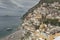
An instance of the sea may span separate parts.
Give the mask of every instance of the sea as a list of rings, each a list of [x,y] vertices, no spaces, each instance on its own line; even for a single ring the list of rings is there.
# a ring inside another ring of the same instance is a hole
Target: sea
[[[9,1],[9,0],[1,0],[2,5],[0,5],[1,7],[0,8],[1,10],[0,11],[2,13],[2,15],[5,15],[5,12],[7,12],[6,14],[9,15],[9,14],[7,14],[9,12],[11,13],[12,12],[14,14],[14,13],[18,13],[18,14],[21,13],[19,18],[19,16],[2,16],[0,15],[0,38],[3,38],[17,31],[17,28],[21,27],[21,24],[22,24],[22,19],[21,19],[21,16],[23,16],[29,9],[39,2],[39,0],[25,0],[25,1],[23,0],[20,1],[19,0],[16,0],[14,1],[12,0],[12,1]],[[24,7],[20,7],[20,4],[22,4]],[[17,2],[15,3],[15,2]],[[15,4],[17,4],[15,5]],[[15,12],[15,11],[17,11]],[[24,2],[23,1],[24,1]],[[4,14],[3,13],[4,13]]]
[[[11,16],[7,17],[1,16],[0,19],[0,38],[4,37],[16,31],[19,26],[22,22],[22,21],[19,16]]]

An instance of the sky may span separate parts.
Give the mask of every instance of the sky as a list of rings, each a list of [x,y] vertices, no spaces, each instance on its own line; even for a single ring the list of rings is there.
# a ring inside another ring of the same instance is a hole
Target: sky
[[[40,1],[38,0],[0,0],[0,16],[6,15],[17,16],[24,15],[22,14],[26,13],[28,9],[29,9],[35,5]]]

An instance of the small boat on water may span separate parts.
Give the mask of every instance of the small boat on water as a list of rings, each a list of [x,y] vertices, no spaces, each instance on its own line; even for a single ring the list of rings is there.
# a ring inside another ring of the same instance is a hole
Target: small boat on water
[[[6,31],[12,31],[14,29],[10,28],[7,28]]]

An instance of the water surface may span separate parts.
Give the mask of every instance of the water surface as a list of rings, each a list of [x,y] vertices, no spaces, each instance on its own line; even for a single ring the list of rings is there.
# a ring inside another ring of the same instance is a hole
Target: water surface
[[[16,31],[16,30],[18,26],[19,24],[20,26],[21,21],[19,17],[0,17],[0,37],[6,36],[7,35],[15,31]],[[13,29],[11,31],[7,31],[8,27],[9,28]]]

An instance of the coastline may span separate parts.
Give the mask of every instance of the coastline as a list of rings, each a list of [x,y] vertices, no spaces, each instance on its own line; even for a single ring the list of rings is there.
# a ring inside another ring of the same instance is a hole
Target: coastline
[[[55,9],[55,5],[53,9],[51,9],[53,7],[51,6],[52,4],[55,4],[56,3],[57,4],[57,2],[51,4],[51,5],[48,6],[48,5],[46,5],[47,3],[43,3],[43,4],[41,4],[41,7],[39,7],[40,6],[40,3],[41,1],[38,3],[39,5],[35,6],[34,7],[28,10],[28,12],[25,15],[23,15],[23,20],[24,20],[22,27],[20,28],[20,30],[19,30],[14,33],[0,40],[21,40],[21,38],[25,37],[25,39],[22,40],[32,40],[32,39],[35,40],[36,39],[37,40],[37,39],[47,39],[50,35],[54,35],[55,33],[58,32],[58,31],[56,31],[56,29],[53,28],[57,28],[58,29],[57,26],[55,24],[53,24],[55,22],[57,21],[55,19],[52,19],[52,18],[55,18],[55,16],[52,15],[53,14],[56,15],[53,13],[52,12],[56,12],[56,10],[59,11],[58,9]],[[52,30],[52,29],[57,32],[55,32],[51,34],[50,30]],[[50,23],[48,22],[46,23],[46,21],[45,20],[53,22],[53,23]],[[29,33],[31,33],[31,35],[29,36]],[[51,18],[50,17],[49,15],[51,14]],[[34,15],[32,15],[34,11]],[[48,15],[46,14],[47,11]],[[47,37],[45,36],[46,33]],[[58,6],[59,6],[59,3],[58,3]],[[60,27],[58,26],[60,30]],[[26,32],[29,32],[26,34]],[[55,9],[54,11],[53,9]],[[50,11],[51,13],[49,13]],[[31,13],[30,15],[29,13]],[[44,12],[45,14],[43,14]],[[29,37],[28,39],[27,37]],[[36,8],[38,8],[36,9]],[[52,10],[52,12],[51,11]],[[56,16],[57,17],[57,15]],[[49,18],[48,17],[49,16]],[[45,18],[45,17],[47,17]],[[42,22],[40,23],[40,22]],[[23,29],[23,28],[25,28]],[[28,36],[26,37],[26,36]],[[50,6],[51,6],[51,7]],[[50,9],[50,10],[49,9]],[[43,14],[43,15],[42,14]],[[46,15],[45,14],[46,14]],[[26,18],[27,17],[27,18]],[[27,19],[28,18],[28,19]],[[50,18],[50,19],[49,18]],[[48,20],[49,19],[49,20]],[[51,19],[51,20],[50,20]],[[51,20],[52,20],[52,21]],[[55,21],[54,20],[55,20]],[[60,22],[59,22],[60,23]],[[47,23],[48,23],[48,24]],[[53,25],[52,25],[53,24]],[[60,32],[60,31],[59,31]],[[25,34],[25,35],[24,34]],[[32,37],[31,36],[32,36]],[[49,40],[49,39],[48,40]]]
[[[21,37],[25,36],[23,35],[25,30],[24,30],[20,28],[20,30],[18,30],[15,32],[5,37],[0,39],[1,40],[15,40],[13,39],[17,40],[22,38]]]

